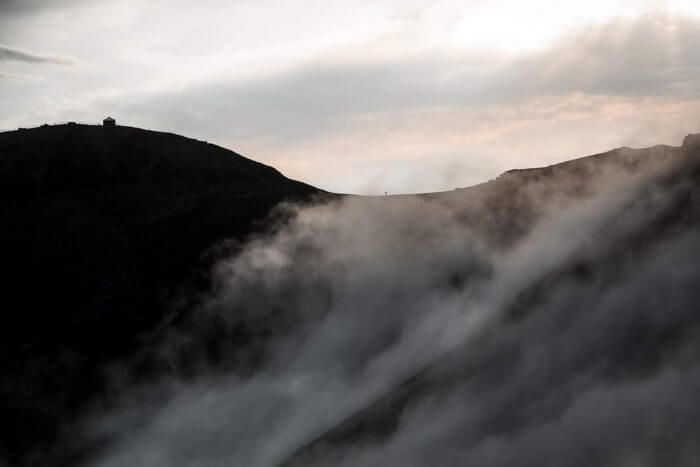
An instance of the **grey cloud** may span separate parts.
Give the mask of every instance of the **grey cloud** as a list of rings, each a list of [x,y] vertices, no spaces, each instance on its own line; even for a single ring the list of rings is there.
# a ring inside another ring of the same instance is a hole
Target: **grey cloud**
[[[0,45],[0,61],[18,61],[28,63],[42,63],[63,65],[70,66],[75,65],[75,61],[68,58],[46,55],[40,55],[24,51],[4,45]]]
[[[602,26],[594,26],[565,37],[548,50],[502,65],[489,62],[450,58],[427,58],[370,64],[333,65],[320,62],[265,79],[235,84],[223,82],[193,87],[174,93],[119,97],[118,101],[103,102],[104,107],[112,106],[125,114],[148,115],[168,128],[184,129],[218,138],[236,138],[257,137],[285,143],[345,130],[363,116],[379,113],[385,115],[408,114],[431,108],[474,108],[491,105],[509,107],[536,97],[577,93],[614,96],[687,98],[698,96],[700,77],[700,22],[691,18],[660,16],[646,16],[635,20],[614,20]]]
[[[7,15],[30,15],[44,10],[48,10],[56,8],[60,8],[77,4],[84,3],[94,2],[97,0],[0,0],[0,13]]]
[[[364,67],[360,66],[342,67],[320,65],[301,69],[283,75],[237,84],[219,83],[190,88],[180,92],[146,96],[135,96],[104,104],[115,106],[125,113],[150,113],[173,126],[205,130],[213,125],[218,135],[241,137],[253,135],[283,140],[294,140],[344,127],[353,116],[376,112],[387,112],[452,103],[456,92],[455,86],[437,82],[434,75],[445,70],[440,62],[423,62],[395,63]]]
[[[291,217],[274,232],[233,248],[237,253],[218,262],[211,294],[152,351],[171,376],[147,388],[120,387],[127,397],[120,409],[98,415],[85,430],[111,446],[95,465],[276,465],[354,413],[365,419],[366,433],[349,431],[341,441],[296,459],[298,465],[464,465],[613,465],[697,464],[694,396],[699,379],[695,308],[699,280],[697,220],[692,196],[697,162],[680,149],[660,147],[648,152],[624,150],[538,173],[525,171],[506,174],[493,184],[436,196],[360,198],[290,210]],[[406,406],[399,403],[406,392],[413,395]]]
[[[668,96],[691,97],[697,96],[700,61],[698,50],[700,43],[700,21],[693,18],[659,15],[648,15],[634,20],[618,19],[597,27],[588,27],[566,38],[549,50],[517,62],[504,70],[503,86],[513,88],[517,92],[518,83],[524,83],[523,87],[531,92],[552,93],[580,92],[584,93],[641,96]]]
[[[45,15],[63,10],[104,1],[115,1],[113,0],[0,0],[0,42],[18,43],[18,37],[23,37],[19,42],[24,44],[33,43],[33,38],[47,36],[41,31],[45,26]],[[27,35],[31,30],[32,34]]]

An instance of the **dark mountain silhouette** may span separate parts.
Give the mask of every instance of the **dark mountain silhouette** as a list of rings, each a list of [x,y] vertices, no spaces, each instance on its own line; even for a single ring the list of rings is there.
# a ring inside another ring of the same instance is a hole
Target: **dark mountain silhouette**
[[[85,410],[106,392],[105,367],[127,360],[131,379],[148,381],[167,371],[150,350],[161,342],[163,323],[201,343],[179,352],[178,375],[188,379],[188,360],[202,353],[209,368],[218,366],[245,376],[265,360],[266,343],[304,324],[292,311],[272,305],[273,313],[231,325],[188,311],[199,293],[210,287],[208,269],[224,239],[227,253],[251,235],[271,229],[283,215],[269,216],[275,206],[284,201],[307,202],[340,198],[289,179],[273,169],[213,145],[173,135],[125,127],[108,128],[80,125],[60,125],[0,134],[0,235],[3,263],[3,311],[0,315],[0,458],[17,464],[72,465],[81,461],[85,446],[71,444],[66,433]],[[543,215],[543,206],[563,196],[584,198],[609,171],[641,172],[664,166],[637,194],[636,202],[645,203],[661,192],[666,200],[663,209],[649,210],[640,229],[623,230],[624,215],[600,227],[590,252],[536,271],[500,316],[498,325],[413,372],[368,404],[323,431],[289,454],[283,465],[333,465],[357,447],[378,446],[396,432],[407,409],[462,385],[486,399],[492,382],[505,385],[517,369],[521,342],[512,336],[526,335],[528,319],[539,314],[563,283],[590,283],[593,276],[613,284],[632,259],[681,231],[700,227],[700,136],[689,135],[681,147],[661,146],[640,150],[623,148],[542,168],[512,170],[487,183],[450,192],[364,199],[366,203],[399,203],[416,198],[460,206],[455,225],[470,226],[493,251],[506,251],[529,234]],[[692,338],[687,319],[662,328],[640,323],[625,330],[620,348],[606,349],[606,370],[612,379],[636,378],[657,368],[662,356],[675,352]],[[506,433],[523,422],[515,410],[492,413],[482,429],[489,433]],[[460,291],[476,272],[454,268],[434,287]],[[533,389],[527,387],[502,404],[507,408],[526,406]],[[253,349],[226,360],[226,347],[232,340]],[[553,377],[553,386],[564,380],[564,374]]]
[[[111,128],[70,124],[0,133],[0,241],[3,275],[0,333],[0,457],[17,461],[19,454],[33,451],[35,446],[52,443],[65,420],[83,404],[89,394],[100,389],[100,369],[107,362],[133,351],[139,340],[171,311],[182,287],[196,288],[207,281],[200,276],[201,255],[220,239],[241,239],[262,226],[271,208],[283,201],[301,201],[325,194],[319,189],[288,179],[274,169],[217,146],[171,134],[120,126]]]

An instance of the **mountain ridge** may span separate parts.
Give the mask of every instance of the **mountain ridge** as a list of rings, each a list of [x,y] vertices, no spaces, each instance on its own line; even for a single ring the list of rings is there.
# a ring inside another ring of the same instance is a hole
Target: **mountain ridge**
[[[54,455],[43,451],[60,437],[65,421],[80,414],[87,401],[104,390],[103,368],[139,348],[165,317],[188,305],[176,304],[185,295],[195,295],[209,286],[208,268],[215,258],[201,256],[225,239],[239,244],[279,222],[270,214],[279,203],[334,202],[344,197],[287,178],[275,169],[215,145],[169,133],[119,126],[113,128],[67,124],[0,133],[0,193],[5,201],[0,206],[0,241],[4,263],[6,311],[0,315],[2,385],[0,389],[0,455],[15,463],[47,463]],[[563,194],[577,196],[590,190],[590,181],[603,174],[605,164],[634,171],[651,164],[672,161],[687,169],[687,174],[675,169],[670,179],[696,180],[699,134],[690,134],[679,147],[659,145],[643,149],[620,148],[539,168],[513,169],[488,182],[452,191],[381,197],[350,196],[374,203],[415,197],[449,203],[456,199],[472,198],[480,209],[466,209],[460,216],[491,245],[505,250],[529,232],[541,214],[525,193],[534,188],[542,199]],[[389,431],[395,420],[377,420],[363,411],[353,415],[349,434],[357,426],[383,426]],[[419,376],[409,378],[416,386],[397,388],[399,396],[387,399],[386,407],[401,407],[402,396],[430,384]],[[671,215],[670,226],[681,215],[693,220],[691,193],[684,193]],[[324,441],[322,435],[285,461],[293,466]],[[52,460],[48,465],[74,465],[82,454],[69,451]],[[331,431],[333,442],[352,440],[341,424]],[[523,303],[534,303],[541,292],[524,290]],[[516,321],[527,313],[516,306],[511,318]],[[452,287],[463,279],[449,278]],[[579,274],[582,269],[573,267],[571,274]]]

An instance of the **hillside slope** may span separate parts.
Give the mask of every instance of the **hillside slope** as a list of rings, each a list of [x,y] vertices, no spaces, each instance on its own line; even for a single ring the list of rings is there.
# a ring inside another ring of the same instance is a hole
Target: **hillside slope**
[[[700,135],[689,135],[680,147],[622,148],[541,168],[511,170],[484,184],[443,193],[382,197],[335,196],[287,179],[273,169],[212,145],[176,136],[131,128],[65,125],[0,134],[1,235],[5,272],[3,294],[8,304],[1,313],[0,460],[20,465],[143,465],[350,466],[387,465],[620,465],[620,459],[642,465],[697,465],[696,393],[700,376],[700,190]],[[301,200],[267,218],[275,204]]]
[[[618,465],[615,456],[630,457],[616,439],[601,434],[623,427],[633,436],[648,436],[641,445],[633,445],[639,462],[692,465],[700,431],[690,428],[673,436],[664,434],[698,415],[692,408],[677,420],[673,416],[682,397],[673,402],[665,396],[696,391],[700,325],[697,290],[700,280],[697,267],[700,255],[693,245],[700,231],[700,136],[688,135],[681,147],[657,146],[646,149],[623,148],[542,168],[511,170],[492,181],[466,189],[426,195],[432,202],[459,206],[458,217],[495,250],[529,258],[512,291],[500,293],[488,325],[405,374],[336,423],[330,424],[282,459],[279,466],[380,465],[388,461],[418,465],[441,463],[488,465]],[[562,237],[551,227],[599,195],[593,211],[582,210],[590,219]],[[606,390],[615,394],[618,406],[608,407],[606,424],[597,427],[597,406],[607,397]],[[468,271],[448,276],[447,281],[459,289],[479,281]],[[587,397],[594,397],[589,413],[573,411]],[[562,256],[559,250],[571,239],[582,246]],[[547,211],[559,204],[563,209],[554,220]],[[677,388],[668,374],[677,375],[685,383]],[[643,177],[626,189],[628,175]],[[607,196],[597,194],[617,183],[624,188],[612,188]],[[556,438],[563,446],[543,446]],[[649,397],[639,408],[637,398]],[[626,427],[634,419],[638,425],[633,429]],[[465,298],[463,306],[467,312],[470,300]],[[561,430],[557,439],[549,430]]]
[[[0,317],[0,459],[56,438],[59,422],[83,403],[86,395],[99,388],[99,370],[109,360],[132,352],[142,334],[152,329],[184,294],[178,294],[178,286],[198,287],[200,258],[206,249],[222,239],[244,239],[277,203],[287,200],[302,201],[323,192],[285,177],[276,170],[219,147],[180,136],[128,127],[109,128],[81,125],[62,125],[0,133],[0,255],[3,269],[2,306]]]

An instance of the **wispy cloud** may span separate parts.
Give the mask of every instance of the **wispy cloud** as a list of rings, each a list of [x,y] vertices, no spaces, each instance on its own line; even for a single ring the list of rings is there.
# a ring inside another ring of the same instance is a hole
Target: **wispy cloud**
[[[47,55],[32,53],[4,45],[0,45],[0,61],[17,61],[29,63],[39,63],[54,64],[68,66],[73,66],[77,64],[73,59],[52,55]]]

